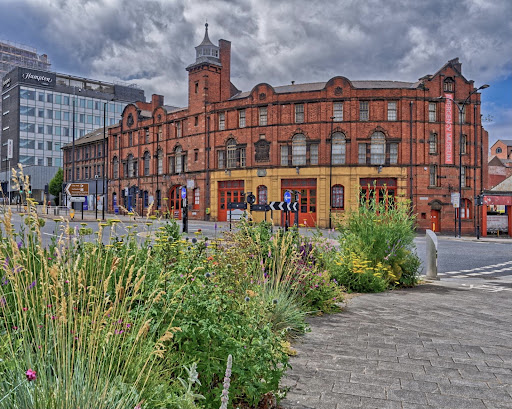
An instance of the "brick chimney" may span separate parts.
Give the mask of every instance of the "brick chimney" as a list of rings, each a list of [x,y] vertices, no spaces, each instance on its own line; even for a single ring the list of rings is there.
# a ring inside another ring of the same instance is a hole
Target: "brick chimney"
[[[221,87],[220,98],[222,102],[228,99],[232,96],[231,89],[230,72],[231,50],[231,42],[226,40],[221,39],[219,40],[220,56],[220,60],[222,67],[221,76],[221,80],[220,89]]]

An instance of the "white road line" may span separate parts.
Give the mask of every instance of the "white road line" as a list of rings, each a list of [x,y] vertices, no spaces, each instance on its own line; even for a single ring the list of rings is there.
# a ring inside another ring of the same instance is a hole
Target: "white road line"
[[[497,264],[479,267],[478,267],[471,269],[464,270],[460,270],[460,272],[470,272],[482,269],[494,268],[495,267],[500,267],[512,264],[512,261],[511,261],[506,262]]]

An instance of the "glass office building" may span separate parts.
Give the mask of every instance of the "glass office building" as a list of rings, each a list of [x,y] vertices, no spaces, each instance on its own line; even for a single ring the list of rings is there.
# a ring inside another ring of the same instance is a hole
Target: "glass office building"
[[[104,116],[107,126],[118,122],[124,108],[128,103],[136,101],[145,101],[144,91],[133,85],[110,83],[67,75],[18,67],[9,72],[2,80],[2,100],[1,159],[1,170],[6,171],[20,163],[24,166],[35,166],[54,167],[55,171],[63,165],[61,146],[73,141],[73,127],[75,131],[75,140],[96,129],[104,126]]]

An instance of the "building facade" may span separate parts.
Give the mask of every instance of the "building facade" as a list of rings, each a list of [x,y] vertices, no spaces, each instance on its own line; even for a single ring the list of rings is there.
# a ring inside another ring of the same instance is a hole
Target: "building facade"
[[[183,108],[166,108],[162,97],[154,96],[151,103],[127,104],[120,125],[109,128],[109,210],[115,202],[140,213],[153,201],[156,209],[180,217],[182,203],[179,193],[182,186],[187,186],[189,217],[222,221],[228,218],[228,203],[243,201],[247,192],[252,192],[259,204],[282,200],[287,189],[298,194],[300,225],[327,227],[349,208],[359,205],[360,200],[372,196],[381,201],[384,187],[389,195],[409,199],[418,217],[419,228],[453,232],[456,211],[451,203],[452,193],[458,192],[460,174],[462,195],[461,206],[462,229],[464,233],[474,232],[476,225],[474,196],[483,190],[487,160],[482,161],[483,152],[488,152],[488,137],[480,122],[480,97],[472,82],[463,77],[458,59],[451,60],[436,73],[422,77],[417,82],[387,81],[353,81],[341,76],[321,82],[273,87],[266,83],[257,84],[249,92],[241,92],[230,81],[231,43],[222,39],[217,46],[210,42],[207,29],[204,40],[196,49],[196,61],[187,67],[189,75],[188,106]],[[274,223],[281,224],[285,221],[279,211],[272,214]],[[463,110],[460,104],[472,93]],[[264,215],[259,213],[254,216],[260,220]]]
[[[491,157],[497,156],[499,159],[508,160],[512,160],[512,140],[499,139],[492,145],[490,149],[491,153],[490,152]]]
[[[2,81],[2,116],[3,120],[1,139],[1,169],[9,179],[8,169],[19,163],[25,166],[41,166],[54,168],[54,172],[63,165],[62,146],[72,141],[74,128],[75,140],[94,130],[104,126],[104,117],[108,126],[118,121],[125,106],[130,102],[145,99],[144,91],[135,86],[120,85],[62,74],[18,67],[8,73]],[[33,186],[36,195],[45,188],[44,186]]]
[[[31,47],[7,41],[0,41],[0,79],[3,83],[3,76],[16,67],[22,67],[46,71],[50,70],[51,64],[46,54],[38,55],[36,49]],[[2,131],[2,120],[3,116],[0,116],[0,136]],[[0,99],[0,112],[2,112],[2,99]]]

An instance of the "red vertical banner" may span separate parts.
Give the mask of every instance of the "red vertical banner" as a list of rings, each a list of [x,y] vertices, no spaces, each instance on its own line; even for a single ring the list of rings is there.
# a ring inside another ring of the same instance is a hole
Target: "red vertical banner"
[[[445,164],[453,164],[453,103],[453,98],[452,94],[445,94]]]

